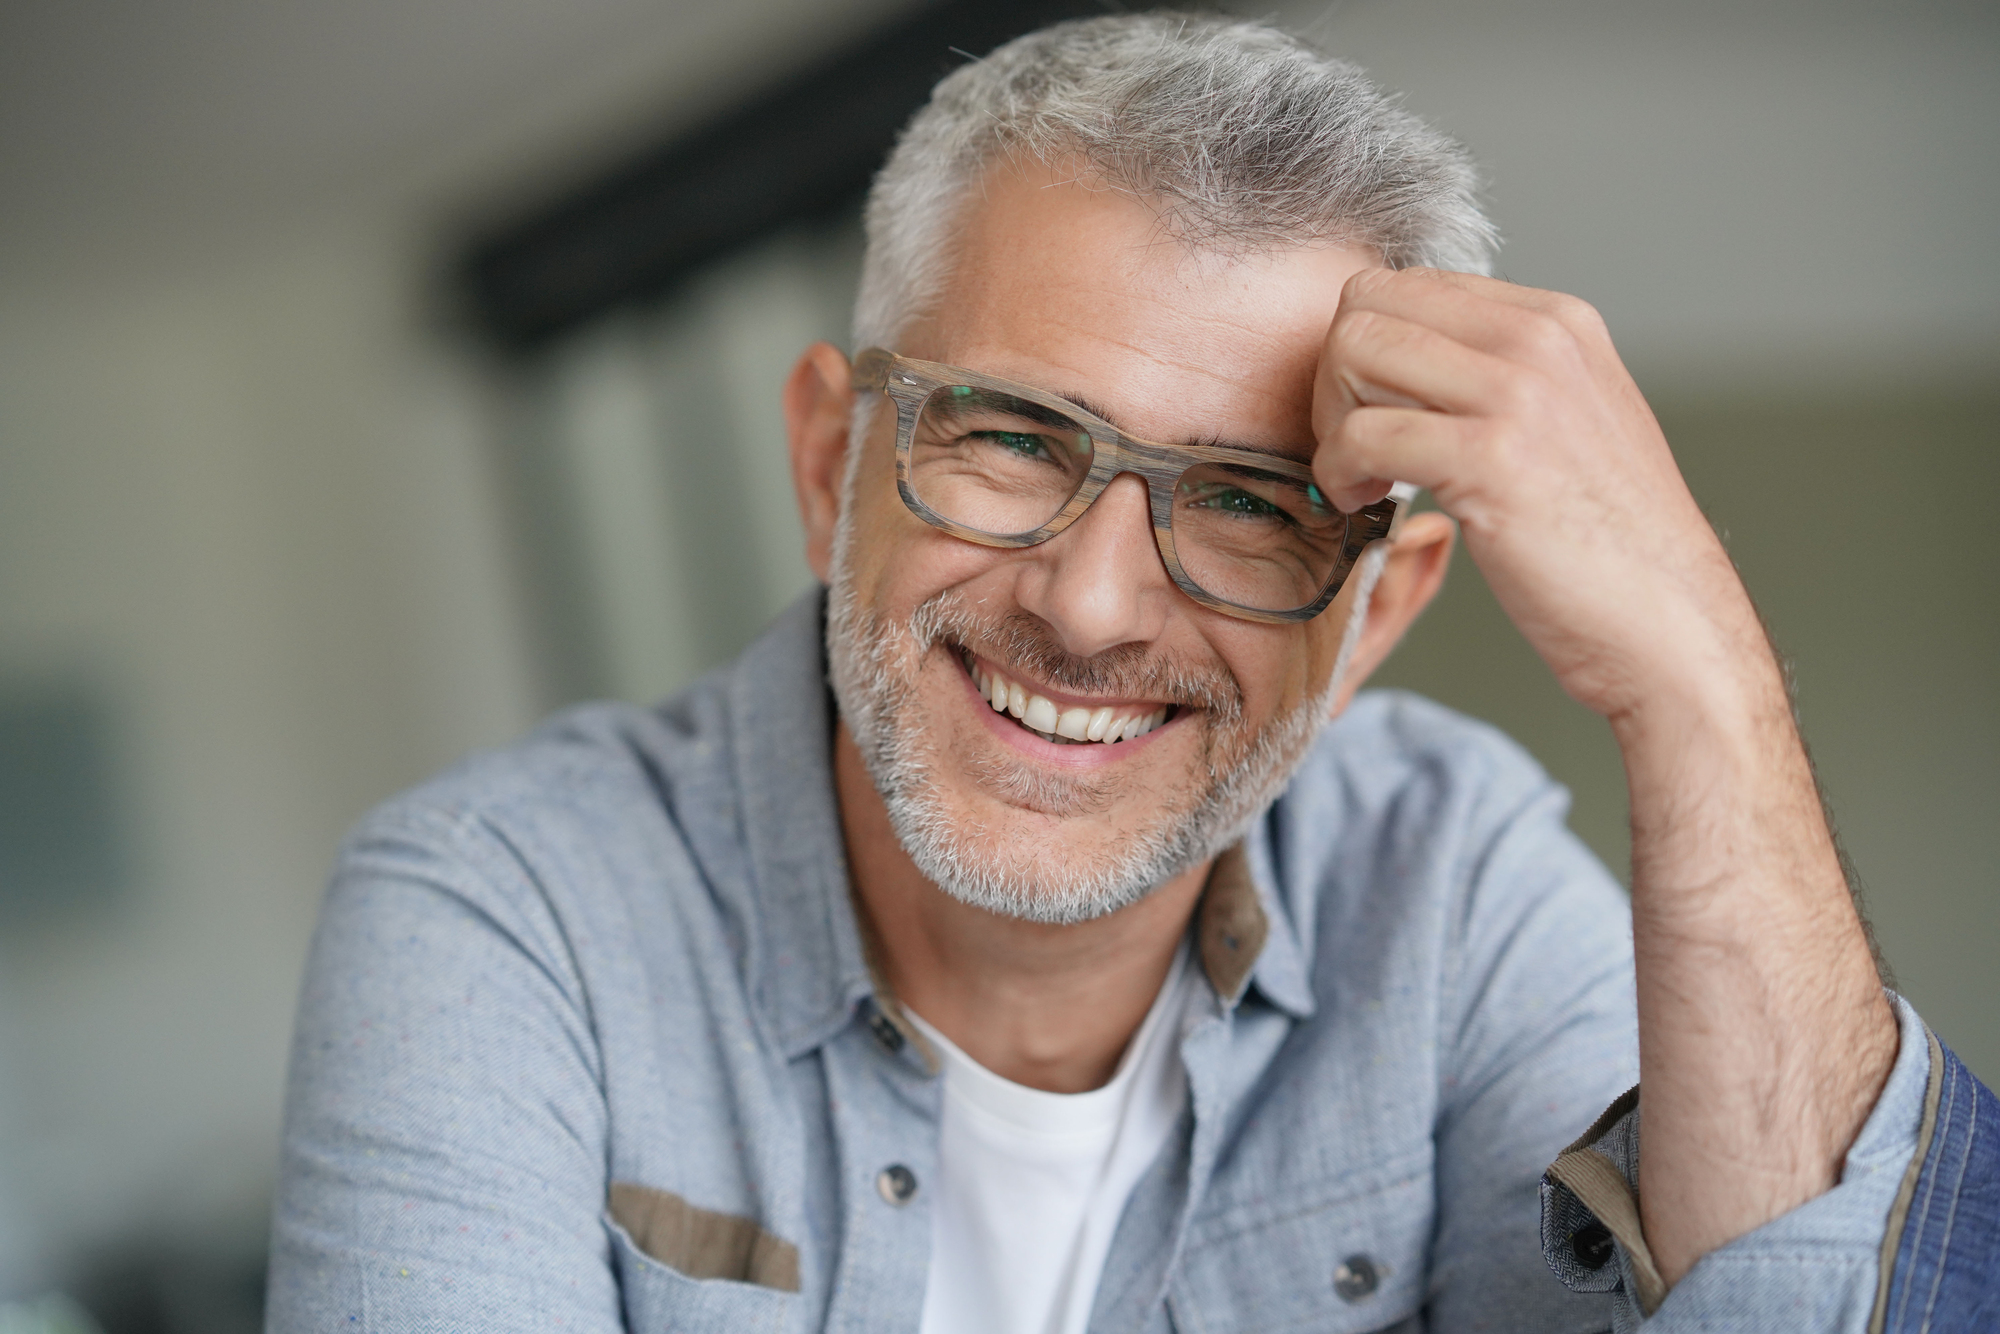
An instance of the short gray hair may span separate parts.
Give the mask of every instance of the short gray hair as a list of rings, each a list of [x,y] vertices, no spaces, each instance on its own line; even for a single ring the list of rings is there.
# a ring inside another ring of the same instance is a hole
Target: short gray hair
[[[1354,65],[1325,55],[1266,23],[1149,12],[1063,22],[1019,38],[948,75],[908,123],[871,189],[865,209],[866,255],[855,309],[854,346],[893,345],[910,320],[924,313],[945,279],[954,225],[983,175],[1000,160],[1079,161],[1104,185],[1147,199],[1173,234],[1186,244],[1233,251],[1322,243],[1365,244],[1390,264],[1489,273],[1498,237],[1477,201],[1478,176],[1465,149],[1399,106]]]

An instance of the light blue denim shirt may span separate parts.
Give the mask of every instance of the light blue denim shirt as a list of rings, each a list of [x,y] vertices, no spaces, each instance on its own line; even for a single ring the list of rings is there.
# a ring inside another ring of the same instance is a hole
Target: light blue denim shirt
[[[654,711],[598,705],[563,715],[517,746],[480,757],[375,811],[348,842],[326,900],[302,996],[289,1093],[269,1306],[272,1331],[915,1331],[925,1284],[942,1081],[872,976],[851,904],[832,782],[819,598],[796,605],[734,665]],[[1192,928],[1205,973],[1178,1024],[1190,1096],[1179,1130],[1129,1199],[1098,1287],[1092,1331],[1604,1330],[1641,1320],[1628,1249],[1564,1260],[1587,1211],[1543,1237],[1538,1186],[1553,1158],[1637,1078],[1629,914],[1621,889],[1564,825],[1567,795],[1500,734],[1413,696],[1378,692],[1327,729],[1285,794],[1218,867]],[[1862,1330],[1874,1302],[1886,1221],[1916,1141],[1930,1057],[1906,1006],[1903,1054],[1838,1189],[1703,1260],[1645,1324],[1674,1329]],[[1613,1135],[1594,1149],[1630,1178],[1634,1150]]]

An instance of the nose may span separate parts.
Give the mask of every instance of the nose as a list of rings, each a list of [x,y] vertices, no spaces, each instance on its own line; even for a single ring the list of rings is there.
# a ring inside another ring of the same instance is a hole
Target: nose
[[[1088,657],[1125,643],[1153,641],[1162,634],[1176,591],[1166,571],[1154,539],[1146,483],[1130,473],[1116,476],[1085,513],[1056,537],[1023,553],[1028,559],[1016,589],[1017,604],[1052,627],[1068,651]]]

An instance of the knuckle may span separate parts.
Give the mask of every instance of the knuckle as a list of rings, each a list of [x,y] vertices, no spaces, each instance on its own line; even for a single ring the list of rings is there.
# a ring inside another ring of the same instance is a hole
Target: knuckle
[[[1596,332],[1605,328],[1601,313],[1590,302],[1570,294],[1555,293],[1551,313],[1571,330],[1579,334]]]
[[[1337,486],[1345,485],[1365,474],[1368,460],[1378,448],[1380,437],[1378,418],[1381,414],[1362,409],[1350,414],[1314,461],[1314,471],[1320,478]]]
[[[1380,322],[1372,311],[1344,308],[1335,317],[1330,334],[1330,342],[1337,353],[1350,356],[1362,348],[1372,337]]]
[[[1505,416],[1517,420],[1539,418],[1549,402],[1550,390],[1542,376],[1530,372],[1522,371],[1506,377],[1501,390],[1501,404]]]
[[[1520,322],[1517,331],[1517,339],[1524,351],[1537,359],[1561,357],[1574,346],[1574,336],[1563,322],[1553,314],[1528,313]]]
[[[1369,267],[1356,272],[1347,280],[1347,287],[1356,294],[1367,295],[1385,290],[1395,285],[1399,277],[1398,271],[1384,267]]]
[[[1345,465],[1351,462],[1357,454],[1366,450],[1378,438],[1380,431],[1378,418],[1382,415],[1367,408],[1360,408],[1349,413],[1343,422],[1337,438],[1340,448],[1339,463]]]
[[[1477,435],[1477,453],[1494,475],[1503,477],[1519,475],[1530,463],[1527,457],[1529,436],[1514,422],[1503,420],[1488,423]]]

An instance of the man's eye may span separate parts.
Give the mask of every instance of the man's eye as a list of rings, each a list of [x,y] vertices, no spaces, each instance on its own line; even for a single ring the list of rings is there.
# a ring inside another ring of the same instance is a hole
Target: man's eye
[[[1020,456],[1034,458],[1047,456],[1047,449],[1045,439],[1039,434],[991,430],[974,432],[971,438],[996,444]]]
[[[1246,517],[1270,517],[1282,515],[1278,507],[1260,497],[1236,487],[1201,487],[1193,496],[1191,503],[1194,507]]]

